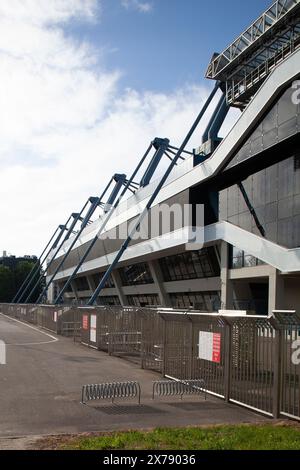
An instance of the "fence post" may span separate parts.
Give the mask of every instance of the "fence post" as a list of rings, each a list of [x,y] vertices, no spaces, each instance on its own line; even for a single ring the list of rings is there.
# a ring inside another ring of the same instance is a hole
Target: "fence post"
[[[161,317],[163,321],[163,349],[162,353],[163,357],[162,370],[162,374],[164,378],[166,374],[166,367],[167,355],[166,351],[167,337],[167,328],[166,323],[167,325],[167,320],[161,316]]]
[[[145,369],[145,354],[146,356],[145,347],[146,349],[145,342],[145,320],[145,315],[143,311],[141,314],[141,369]]]
[[[194,326],[192,321],[190,317],[189,319],[190,323],[190,352],[189,371],[189,377],[188,377],[190,380],[193,379],[193,366],[194,348],[193,339]]]
[[[273,392],[273,418],[276,419],[280,418],[281,398],[281,367],[282,330],[281,329],[275,329],[274,354],[274,369]]]
[[[231,391],[231,366],[232,336],[232,326],[223,316],[222,321],[226,323],[225,324],[225,335],[224,333],[225,341],[225,347],[224,352],[225,356],[224,361],[224,379],[225,383],[224,385],[225,397],[225,401],[228,402],[230,401]]]

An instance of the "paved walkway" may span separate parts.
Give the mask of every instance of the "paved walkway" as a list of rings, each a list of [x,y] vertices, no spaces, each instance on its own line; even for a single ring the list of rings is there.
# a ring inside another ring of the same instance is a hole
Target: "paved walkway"
[[[0,315],[0,339],[7,343],[7,366],[0,366],[0,438],[9,438],[17,436],[29,436],[113,430],[144,429],[162,426],[177,426],[251,422],[265,421],[264,417],[241,408],[210,397],[205,403],[203,398],[185,398],[182,402],[177,398],[156,402],[151,400],[152,381],[160,378],[158,374],[140,369],[139,365],[87,348],[68,339],[54,336],[43,331]],[[139,381],[142,388],[142,406],[138,406],[134,401],[116,405],[95,403],[87,406],[80,405],[81,389],[83,384],[128,380]],[[0,440],[0,449],[6,445],[8,441]]]

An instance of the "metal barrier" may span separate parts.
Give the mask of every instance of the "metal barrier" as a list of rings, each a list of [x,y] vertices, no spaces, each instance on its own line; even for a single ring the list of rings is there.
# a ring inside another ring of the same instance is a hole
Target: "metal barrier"
[[[88,385],[83,386],[82,391],[82,398],[81,403],[86,405],[87,401],[96,400],[100,400],[111,399],[113,404],[115,399],[120,398],[120,399],[131,398],[138,398],[138,403],[141,404],[141,390],[139,382],[117,382],[115,383],[104,383],[100,384]]]
[[[164,336],[164,327],[165,323],[163,319],[154,308],[118,307],[79,307],[82,314],[82,342],[86,345],[107,352],[112,355],[121,355],[125,356],[130,360],[132,357],[136,362],[136,357],[140,357],[142,368],[163,372]]]
[[[280,358],[278,366],[279,370],[277,374],[277,386],[279,389],[280,402],[279,403],[279,410],[280,414],[287,417],[300,419],[300,318],[299,314],[282,315],[278,311],[276,315],[278,332],[277,337],[277,348],[279,352]]]
[[[164,355],[163,372],[165,376],[173,377],[180,380],[187,380],[196,379],[201,376],[206,383],[208,391],[220,397],[225,398],[226,393],[225,386],[225,360],[226,356],[225,352],[227,340],[226,337],[227,333],[225,320],[218,316],[199,314],[191,312],[187,312],[184,314],[178,314],[175,312],[163,312],[161,314],[165,321]],[[216,335],[219,339],[219,344],[220,348],[218,360],[203,358],[199,355],[199,347],[202,342],[201,335]]]
[[[230,364],[230,400],[234,402],[241,403],[257,410],[261,410],[271,415],[273,414],[275,392],[274,386],[276,347],[276,331],[269,320],[254,318],[247,318],[243,319],[231,320],[231,338],[232,342]]]
[[[119,354],[133,355],[140,354],[141,344],[141,316],[140,309],[132,307],[125,308],[119,307],[97,307],[93,308],[80,307],[82,318],[82,342],[92,347],[114,354]],[[126,342],[123,335],[127,335]]]
[[[81,312],[76,308],[68,306],[34,305],[36,304],[19,304],[15,305],[11,304],[1,304],[0,307],[2,313],[12,317],[38,326],[54,333],[73,337],[76,333],[81,325]],[[68,324],[68,331],[66,331],[66,324]]]
[[[141,316],[141,365],[143,369],[150,369],[164,374],[165,330],[165,322],[161,315],[157,313],[157,309],[143,309]]]
[[[60,333],[62,336],[69,337],[73,338],[74,342],[77,341],[81,341],[81,322],[76,322],[62,321],[61,327],[61,331]]]
[[[172,377],[182,382],[196,380],[200,377],[205,381],[207,393],[244,406],[277,418],[281,415],[300,419],[300,316],[295,312],[275,312],[271,317],[222,314],[208,314],[192,311],[181,311],[169,309],[122,307],[77,307],[1,304],[0,309],[3,314],[40,326],[56,333],[71,336],[78,337],[80,324],[80,339],[83,344],[116,355],[122,355],[130,360],[140,360],[142,368],[158,371],[165,377]]]
[[[112,333],[108,333],[104,336],[106,336],[108,348],[108,352],[110,355],[115,354],[128,354],[129,352],[133,355],[136,354],[140,356],[141,352],[141,332],[114,332]]]
[[[162,381],[157,381],[153,382],[152,400],[157,396],[161,397],[163,396],[167,397],[180,395],[181,399],[183,398],[183,395],[194,395],[204,393],[205,399],[206,401],[206,386],[204,380],[200,379],[201,380],[176,381],[172,380]]]

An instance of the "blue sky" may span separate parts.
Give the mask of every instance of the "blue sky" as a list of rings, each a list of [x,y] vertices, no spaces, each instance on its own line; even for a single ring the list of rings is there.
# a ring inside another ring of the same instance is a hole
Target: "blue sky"
[[[0,0],[0,164],[1,174],[0,197],[0,220],[5,221],[0,230],[0,249],[16,254],[39,254],[55,227],[66,221],[70,213],[79,211],[88,197],[99,195],[114,173],[131,173],[151,140],[156,137],[168,137],[174,145],[179,145],[198,113],[212,86],[203,76],[213,52],[222,50],[269,6],[269,2],[261,0],[242,2],[235,0],[88,0]],[[210,115],[206,116],[190,143],[190,150],[200,144],[202,131]],[[224,131],[225,136],[237,118],[229,113]]]
[[[101,24],[90,25],[89,28],[71,25],[72,32],[82,35],[95,44],[100,44],[106,48],[106,67],[120,68],[124,74],[122,81],[122,85],[141,90],[150,89],[160,91],[168,91],[172,88],[181,86],[188,81],[193,83],[202,80],[213,52],[220,52],[270,5],[270,0],[252,0],[244,3],[239,0],[148,0],[152,8],[147,12],[141,12],[134,8],[123,9],[120,0],[102,0],[102,9]]]

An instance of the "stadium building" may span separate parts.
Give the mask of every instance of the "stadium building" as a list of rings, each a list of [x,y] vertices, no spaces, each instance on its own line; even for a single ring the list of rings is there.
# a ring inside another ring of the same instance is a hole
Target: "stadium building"
[[[114,176],[102,196],[90,198],[80,213],[73,214],[58,230],[44,251],[47,261],[47,284],[43,294],[50,303],[87,303],[91,301],[103,305],[158,306],[180,308],[194,308],[208,313],[222,309],[243,310],[264,314],[277,309],[300,309],[300,142],[300,0],[278,0],[221,53],[214,53],[205,76],[216,83],[206,106],[214,102],[215,107],[198,149],[194,150],[187,147],[159,190],[154,201],[147,206],[162,179],[155,177],[163,158],[175,159],[179,157],[178,151],[167,138],[155,138],[130,179],[120,173]],[[175,205],[184,208],[190,205],[193,209],[180,225],[175,219],[167,230],[160,217],[159,229],[154,236],[151,231],[152,216],[147,221],[150,235],[144,239],[127,240],[119,236],[127,225],[134,226],[142,213],[155,216],[163,204],[171,208]],[[219,132],[228,117],[230,106],[241,110],[237,122],[225,138],[219,138]],[[204,206],[202,242],[192,236],[197,225],[196,207]],[[31,286],[19,301],[30,300]]]

